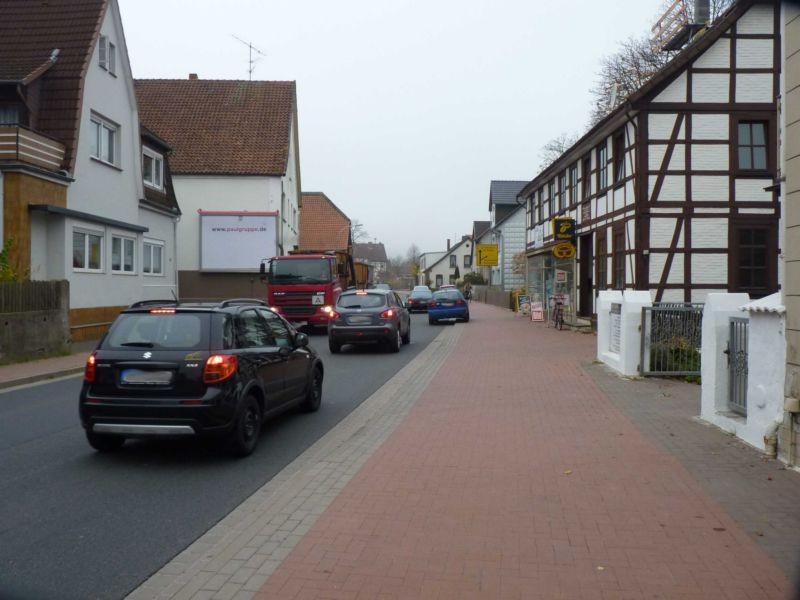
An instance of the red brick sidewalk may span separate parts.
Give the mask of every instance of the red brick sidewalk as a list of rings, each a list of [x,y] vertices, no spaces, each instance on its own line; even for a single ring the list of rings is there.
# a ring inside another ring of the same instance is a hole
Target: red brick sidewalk
[[[473,319],[465,328],[459,344],[401,426],[354,477],[259,592],[258,598],[399,598],[789,598],[791,584],[772,561],[698,485],[678,461],[656,448],[610,402],[579,365],[593,358],[594,338],[526,322],[504,311],[472,303]]]

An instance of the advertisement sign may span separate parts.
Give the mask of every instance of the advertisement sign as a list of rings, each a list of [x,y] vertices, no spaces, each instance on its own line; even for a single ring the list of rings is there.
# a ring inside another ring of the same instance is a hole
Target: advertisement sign
[[[555,281],[558,283],[566,283],[568,280],[568,272],[563,270],[557,269],[555,269]]]
[[[226,212],[198,211],[200,218],[200,271],[221,271],[258,272],[261,260],[277,254],[277,236],[278,216],[277,212]]]
[[[553,231],[553,239],[557,241],[571,241],[575,238],[576,229],[575,220],[570,217],[556,217],[552,219]]]
[[[519,295],[517,298],[517,312],[521,315],[525,315],[527,316],[530,312],[531,307],[530,300],[530,296],[526,295]]]
[[[575,257],[576,251],[575,246],[571,243],[567,242],[563,242],[558,244],[553,247],[553,254],[555,258],[562,259],[567,259]]]
[[[543,302],[539,301],[531,303],[531,321],[537,321],[544,322],[544,309]]]
[[[477,266],[498,266],[498,244],[476,244]]]
[[[533,247],[536,248],[542,247],[544,244],[544,226],[540,224],[534,227],[532,234],[533,240]]]

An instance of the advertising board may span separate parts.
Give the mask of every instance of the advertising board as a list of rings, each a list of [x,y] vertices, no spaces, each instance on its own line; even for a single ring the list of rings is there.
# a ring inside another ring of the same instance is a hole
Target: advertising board
[[[271,257],[277,254],[277,236],[278,216],[277,212],[227,212],[199,211],[200,221],[200,271],[208,271],[257,272],[262,259]]]

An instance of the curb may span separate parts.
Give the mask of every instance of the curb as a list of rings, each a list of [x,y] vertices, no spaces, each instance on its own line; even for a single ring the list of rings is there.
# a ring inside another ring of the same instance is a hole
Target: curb
[[[84,370],[84,366],[63,369],[19,378],[11,380],[0,381],[0,390],[6,389],[39,382],[44,382],[48,380],[66,376],[81,374]]]

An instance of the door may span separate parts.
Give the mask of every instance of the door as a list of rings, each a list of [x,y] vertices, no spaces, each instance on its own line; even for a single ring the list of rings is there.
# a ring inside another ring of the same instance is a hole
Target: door
[[[593,253],[592,234],[588,234],[579,237],[579,314],[584,317],[590,317],[593,313],[593,282],[592,277]]]
[[[257,309],[265,320],[278,347],[284,364],[284,382],[285,394],[282,402],[291,402],[302,396],[305,392],[310,374],[310,354],[306,348],[296,348],[294,344],[294,338],[286,324],[278,315],[268,309]]]
[[[240,312],[237,318],[237,326],[236,345],[238,349],[237,356],[240,363],[240,372],[248,378],[252,377],[260,383],[266,395],[265,412],[271,411],[286,401],[285,381],[286,373],[286,364],[265,320],[253,309],[245,309]]]

